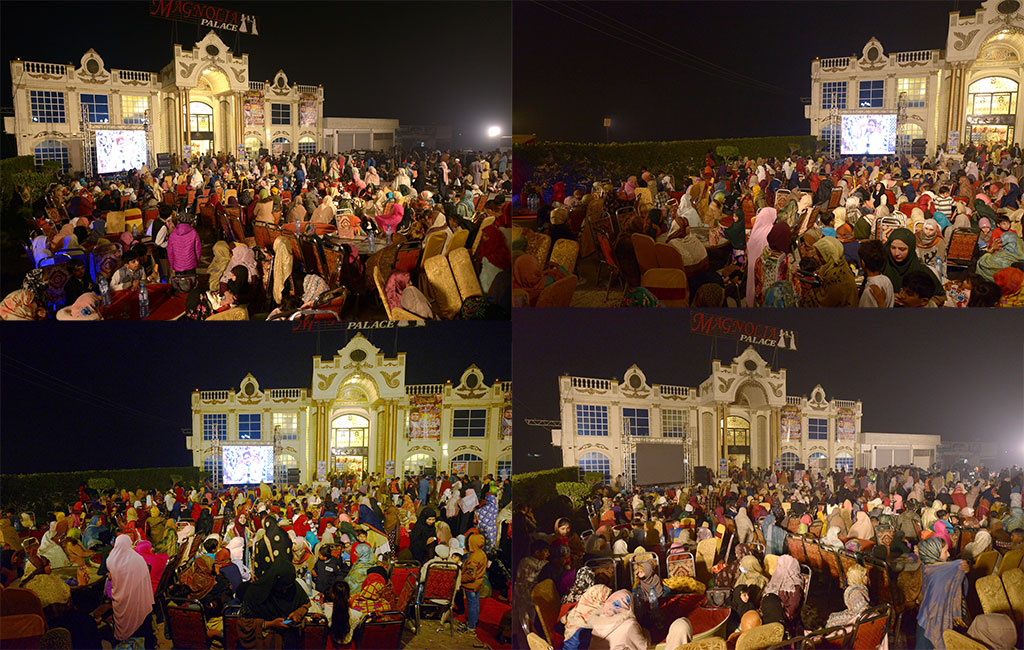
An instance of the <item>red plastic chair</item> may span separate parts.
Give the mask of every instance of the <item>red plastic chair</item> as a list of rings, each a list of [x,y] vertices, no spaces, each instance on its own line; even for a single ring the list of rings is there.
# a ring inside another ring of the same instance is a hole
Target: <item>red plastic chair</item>
[[[372,614],[362,626],[361,632],[355,646],[357,649],[376,650],[392,650],[401,647],[401,640],[405,618],[402,612],[394,610]]]
[[[455,587],[457,578],[461,570],[458,564],[453,562],[440,562],[429,565],[425,576],[423,593],[417,601],[415,609],[416,623],[416,633],[420,631],[421,615],[421,609],[425,608],[447,613],[450,631],[453,635],[454,625],[452,609],[455,595]]]
[[[188,599],[173,599],[168,602],[166,609],[167,618],[166,622],[175,648],[194,649],[204,650],[209,647],[205,617],[202,605],[198,600]]]

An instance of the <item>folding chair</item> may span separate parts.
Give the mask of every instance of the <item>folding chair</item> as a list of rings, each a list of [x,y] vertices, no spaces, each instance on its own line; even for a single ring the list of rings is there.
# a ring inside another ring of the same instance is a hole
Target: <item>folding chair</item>
[[[442,255],[436,255],[426,260],[424,264],[425,275],[430,289],[430,294],[436,303],[438,312],[442,318],[449,319],[453,318],[459,313],[462,303],[457,284],[453,275],[447,258]]]
[[[695,577],[696,573],[694,556],[691,552],[679,549],[674,550],[670,549],[666,557],[666,565],[668,577]]]
[[[548,256],[551,246],[551,239],[548,235],[531,231],[526,232],[527,245],[526,252],[536,258],[543,268],[548,260]]]
[[[854,648],[858,650],[875,650],[881,647],[888,634],[892,617],[892,609],[890,605],[885,604],[867,610],[859,615],[852,630],[842,646]]]
[[[428,259],[442,253],[446,239],[445,233],[441,232],[435,232],[427,236],[423,243],[423,251],[420,262],[425,268],[425,264]]]
[[[391,650],[402,647],[401,640],[405,618],[403,612],[392,610],[390,611],[372,613],[363,624],[355,644],[355,648],[371,650]],[[305,648],[321,648],[325,647],[323,643],[319,645],[306,645]]]
[[[448,259],[461,297],[463,301],[470,298],[482,295],[482,290],[468,250],[463,246],[449,252]]]
[[[603,557],[599,558],[594,558],[585,562],[585,566],[589,567],[594,574],[596,583],[603,584],[616,591],[618,582],[617,577],[616,564],[615,560],[609,557]]]
[[[449,252],[459,248],[465,248],[469,232],[468,230],[463,229],[454,232],[449,240],[448,246]]]
[[[652,268],[643,273],[641,285],[646,288],[666,307],[688,307],[690,302],[686,276],[683,270],[674,268]]]
[[[38,648],[41,640],[46,631],[46,620],[43,616],[36,614],[19,614],[9,615],[5,613],[0,619],[0,645],[4,648]]]
[[[0,592],[0,610],[3,616],[20,615],[39,615],[45,618],[44,610],[40,599],[36,593],[29,589],[9,587]]]
[[[536,307],[559,308],[566,308],[570,307],[573,295],[579,279],[574,274],[555,282],[543,289],[536,302]]]
[[[777,622],[759,626],[748,630],[740,634],[736,642],[735,650],[764,650],[782,641],[785,634],[785,628],[783,624]]]
[[[631,236],[631,241],[636,258],[642,274],[651,269],[658,267],[658,263],[654,239],[647,235],[640,233],[633,233]]]
[[[807,564],[800,564],[800,573],[803,578],[804,586],[803,603],[806,604],[812,580],[812,570]]]
[[[979,600],[985,614],[1001,613],[1014,618],[1014,613],[1000,577],[995,575],[988,575],[978,579],[975,585]]]
[[[608,283],[606,290],[605,300],[607,300],[613,280],[618,278],[625,291],[625,281],[615,257],[607,234],[603,231],[595,229],[594,233],[598,243],[601,254],[599,261],[599,265],[598,282],[599,282],[603,269],[608,268],[609,272]]]
[[[574,273],[579,250],[579,242],[569,239],[559,239],[553,245],[550,256],[550,261],[557,264],[566,270],[570,274]]]
[[[541,628],[548,642],[552,645],[556,645],[555,630],[558,621],[560,610],[560,597],[552,579],[547,579],[534,586],[531,592],[531,598],[534,605]]]
[[[321,649],[326,647],[329,628],[326,619],[320,616],[314,617],[307,617],[302,629],[302,649]]]
[[[450,634],[454,636],[454,623],[452,609],[454,601],[456,580],[461,570],[458,564],[453,562],[441,561],[430,565],[427,569],[427,573],[423,582],[423,591],[417,600],[415,605],[416,633],[419,634],[423,608],[440,611],[442,625],[447,615]]]
[[[791,196],[791,191],[787,189],[780,189],[775,192],[775,208],[778,212],[784,209]]]
[[[658,571],[660,580],[660,566],[658,554],[652,552],[634,553],[629,559],[627,565],[628,566],[629,584],[631,590],[638,579],[637,572],[641,562],[653,562],[656,570]]]
[[[166,624],[165,635],[168,629],[175,648],[197,649],[204,650],[210,646],[206,630],[205,612],[200,601],[192,599],[169,598],[166,607]]]
[[[658,268],[676,269],[685,270],[681,254],[675,247],[669,244],[660,242],[655,242],[655,250]]]
[[[950,269],[966,270],[977,253],[977,246],[981,230],[972,228],[956,228],[951,235],[947,255],[947,274]]]

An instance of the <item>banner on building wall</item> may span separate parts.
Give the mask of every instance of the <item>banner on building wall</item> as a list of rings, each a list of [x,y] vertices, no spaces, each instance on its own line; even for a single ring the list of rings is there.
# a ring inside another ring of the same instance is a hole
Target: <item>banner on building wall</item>
[[[442,394],[431,394],[429,395],[411,395],[410,404],[408,439],[441,439],[441,414]]]
[[[504,401],[502,409],[501,436],[502,439],[512,438],[512,413],[511,392],[504,392]]]
[[[234,9],[229,9],[204,3],[187,0],[150,0],[150,7],[149,12],[151,16],[169,20],[193,23],[201,26],[255,36],[259,34],[257,16]]]
[[[386,460],[385,463],[385,477],[394,477],[396,469],[394,460]]]
[[[327,475],[327,461],[321,460],[317,462],[317,480],[325,480]]]
[[[244,121],[246,126],[264,126],[264,95],[263,91],[255,90],[250,90],[245,93],[243,99],[243,109]]]
[[[781,420],[780,427],[781,440],[786,441],[799,441],[801,438],[801,412],[799,406],[787,405],[781,409],[780,420]]]
[[[837,441],[856,441],[856,426],[855,417],[853,409],[847,408],[840,408],[838,414],[836,428],[836,437]]]
[[[317,126],[317,106],[316,95],[309,93],[301,93],[299,103],[299,127]]]

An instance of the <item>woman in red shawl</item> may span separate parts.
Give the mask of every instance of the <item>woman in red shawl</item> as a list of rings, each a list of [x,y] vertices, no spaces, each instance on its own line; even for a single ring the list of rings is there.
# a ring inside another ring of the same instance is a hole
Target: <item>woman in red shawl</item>
[[[135,545],[134,549],[138,554],[142,556],[149,568],[153,591],[155,595],[158,584],[169,559],[168,554],[158,553],[153,553],[150,541],[140,541]]]

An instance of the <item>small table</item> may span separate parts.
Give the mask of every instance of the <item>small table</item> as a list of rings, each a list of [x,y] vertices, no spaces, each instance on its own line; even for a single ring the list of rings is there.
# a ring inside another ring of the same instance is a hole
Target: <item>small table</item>
[[[139,291],[129,289],[114,291],[111,295],[111,304],[100,306],[100,313],[104,320],[136,320],[163,321],[176,319],[184,313],[186,297],[184,294],[172,294],[169,284],[146,284],[149,296],[150,314],[144,319],[139,319]]]

